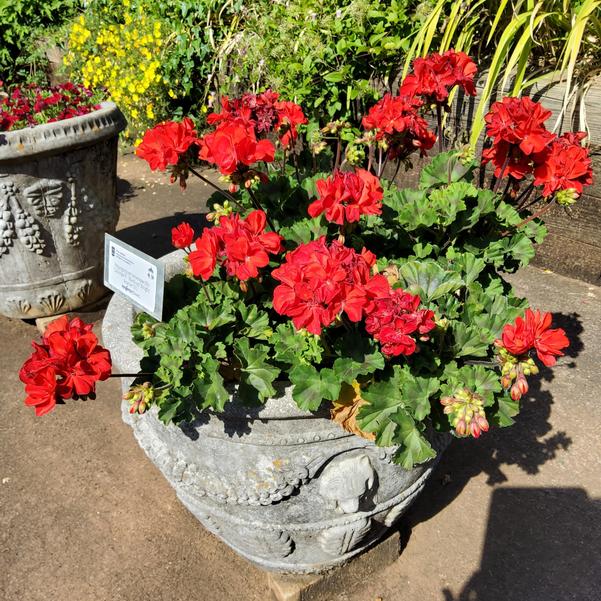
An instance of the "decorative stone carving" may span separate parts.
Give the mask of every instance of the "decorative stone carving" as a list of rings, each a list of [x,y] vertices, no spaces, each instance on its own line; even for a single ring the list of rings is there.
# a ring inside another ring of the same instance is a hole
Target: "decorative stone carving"
[[[84,303],[90,303],[103,296],[103,252],[104,234],[114,232],[119,212],[116,195],[116,170],[118,134],[125,126],[125,119],[113,103],[104,103],[101,108],[86,115],[25,129],[3,133],[0,149],[0,313],[13,318],[34,318],[77,309]],[[11,300],[17,298],[26,301],[30,310],[23,311]]]
[[[55,291],[43,296],[39,296],[39,302],[47,311],[49,315],[54,315],[60,312],[63,307],[65,303],[65,299],[63,295]]]
[[[23,314],[28,314],[31,310],[31,304],[25,299],[10,298],[6,300],[10,307],[11,305],[17,311]]]
[[[366,454],[361,454],[337,458],[327,465],[319,479],[319,492],[330,504],[333,508],[344,513],[354,513],[359,511],[360,504],[366,494],[375,486],[375,473],[370,460]]]
[[[80,300],[83,305],[90,295],[94,287],[94,283],[90,279],[86,279],[79,287],[77,291],[77,296]]]
[[[362,518],[349,524],[327,528],[322,531],[319,536],[319,542],[323,550],[330,555],[335,556],[341,556],[346,554],[351,551],[360,544],[363,539],[368,535],[371,527],[371,520],[368,518]]]
[[[23,190],[23,194],[33,208],[34,213],[39,217],[54,217],[59,211],[63,196],[63,182],[59,180],[41,179]]]
[[[260,407],[244,408],[234,399],[220,415],[206,412],[193,422],[180,427],[166,426],[158,419],[156,409],[140,415],[129,414],[127,402],[123,406],[123,415],[144,451],[173,487],[181,501],[210,531],[243,556],[267,570],[297,574],[320,572],[343,564],[378,540],[420,493],[436,461],[407,470],[388,460],[395,449],[381,450],[371,442],[346,432],[324,415],[301,411],[292,398],[291,386],[281,383],[276,386],[277,395]],[[115,369],[127,373],[137,372],[142,352],[131,340],[130,328],[136,310],[124,299],[115,294],[110,303],[103,321],[103,341],[111,352]],[[167,278],[181,269],[184,252],[175,252],[164,258]],[[434,447],[443,449],[445,442],[433,438]],[[127,388],[129,381],[123,380],[123,388]]]

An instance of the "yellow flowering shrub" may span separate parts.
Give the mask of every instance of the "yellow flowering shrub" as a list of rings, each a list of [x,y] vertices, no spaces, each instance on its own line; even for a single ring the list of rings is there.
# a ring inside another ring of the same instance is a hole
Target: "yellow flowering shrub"
[[[116,102],[128,119],[129,127],[125,134],[126,138],[133,139],[138,132],[155,123],[163,111],[166,96],[175,94],[167,88],[161,71],[161,55],[166,43],[164,25],[161,21],[145,13],[141,5],[132,7],[129,0],[124,0],[112,8],[106,5],[98,12],[90,11],[79,16],[73,23],[69,32],[68,49],[63,61],[74,79],[80,79],[85,86],[93,89],[104,88],[110,100]]]

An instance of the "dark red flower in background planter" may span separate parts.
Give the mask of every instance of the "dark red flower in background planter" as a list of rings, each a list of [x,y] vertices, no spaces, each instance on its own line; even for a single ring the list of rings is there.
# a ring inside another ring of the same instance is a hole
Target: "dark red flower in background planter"
[[[237,214],[220,217],[219,225],[212,228],[205,228],[201,237],[195,241],[195,249],[189,255],[189,259],[194,275],[205,280],[210,278],[218,261],[222,262],[226,269],[228,275],[236,277],[242,281],[258,277],[259,269],[265,267],[269,262],[269,255],[280,253],[282,238],[276,232],[264,232],[266,224],[266,214],[260,210],[251,212],[244,220]]]
[[[569,342],[562,328],[551,329],[552,317],[551,313],[544,313],[527,309],[523,318],[518,316],[513,324],[504,325],[500,345],[513,355],[518,357],[527,353],[534,348],[538,357],[545,366],[553,366],[556,362],[556,357],[564,355],[563,350],[569,346]]]
[[[363,119],[362,124],[366,131],[376,131],[376,140],[385,142],[389,150],[389,157],[393,159],[406,157],[414,151],[419,150],[421,155],[425,156],[427,150],[432,148],[436,140],[436,135],[428,129],[428,122],[419,114],[418,110],[424,103],[416,98],[410,98],[385,94],[383,98],[374,105]]]
[[[574,190],[578,196],[582,194],[584,186],[592,185],[593,179],[592,163],[588,149],[582,147],[580,143],[587,135],[583,132],[567,133],[556,139],[541,153],[535,157],[534,178],[534,185],[543,186],[542,194],[546,197],[550,196],[561,190]]]
[[[182,249],[190,247],[193,242],[194,238],[194,230],[187,222],[183,222],[176,227],[172,228],[171,232],[172,236],[172,245],[178,249]]]
[[[199,140],[200,146],[200,159],[216,165],[222,174],[231,175],[246,168],[259,161],[273,162],[275,153],[275,148],[272,142],[268,140],[257,140],[254,129],[240,118],[229,121],[225,121],[219,125],[215,131],[206,135]]]
[[[399,94],[406,97],[421,96],[429,103],[447,103],[450,91],[456,86],[460,86],[467,95],[476,96],[474,78],[477,71],[477,66],[468,55],[462,52],[457,52],[451,49],[443,54],[433,53],[424,58],[418,58],[413,61],[413,73],[406,76],[401,85]]]
[[[95,394],[95,382],[107,379],[111,373],[112,365],[109,351],[98,344],[98,339],[92,331],[92,324],[87,324],[78,318],[70,320],[66,315],[55,320],[47,326],[42,339],[42,344],[33,343],[34,353],[26,360],[19,373],[19,377],[24,384],[27,395],[25,403],[36,408],[36,415],[43,415],[55,406],[57,399],[67,399],[81,396],[85,397]]]
[[[364,169],[357,168],[351,172],[335,171],[333,175],[325,179],[317,180],[316,185],[319,198],[308,206],[308,213],[312,218],[324,213],[328,221],[341,225],[359,221],[361,215],[381,215],[383,191],[378,178]]]
[[[176,165],[181,157],[197,140],[196,132],[192,120],[186,117],[180,122],[171,121],[160,124],[146,131],[140,144],[136,150],[136,155],[147,161],[152,170],[166,170],[169,165]]]

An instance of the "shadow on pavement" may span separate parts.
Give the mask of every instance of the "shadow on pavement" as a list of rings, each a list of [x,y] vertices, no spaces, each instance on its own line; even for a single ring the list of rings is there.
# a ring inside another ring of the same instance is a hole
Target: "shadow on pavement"
[[[572,599],[580,601],[593,601],[601,597],[601,500],[590,499],[585,491],[579,488],[499,488],[493,492],[489,512],[489,519],[479,570],[472,575],[456,597],[448,588],[442,591],[444,601],[566,601]]]

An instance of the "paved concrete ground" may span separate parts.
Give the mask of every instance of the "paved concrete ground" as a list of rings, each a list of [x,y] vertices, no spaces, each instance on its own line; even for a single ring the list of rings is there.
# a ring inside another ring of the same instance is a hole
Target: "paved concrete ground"
[[[601,341],[601,288],[532,268],[512,277],[517,286],[537,306],[555,313],[557,321],[568,330],[573,343],[569,354],[552,373],[545,371],[525,404],[517,426],[485,435],[477,441],[456,442],[444,456],[430,483],[400,528],[405,547],[401,559],[361,587],[333,594],[332,601],[591,601],[601,599],[601,381],[599,376]],[[71,402],[42,419],[22,404],[23,393],[16,374],[36,333],[32,324],[0,318],[0,409],[0,600],[5,601],[262,601],[267,599],[263,575],[209,534],[178,501],[170,487],[145,456],[120,418],[118,381],[102,383],[97,401]],[[131,156],[120,161],[121,190],[124,196],[119,236],[156,255],[169,249],[169,227],[183,218],[197,221],[207,187],[196,183],[184,194],[149,172]]]

